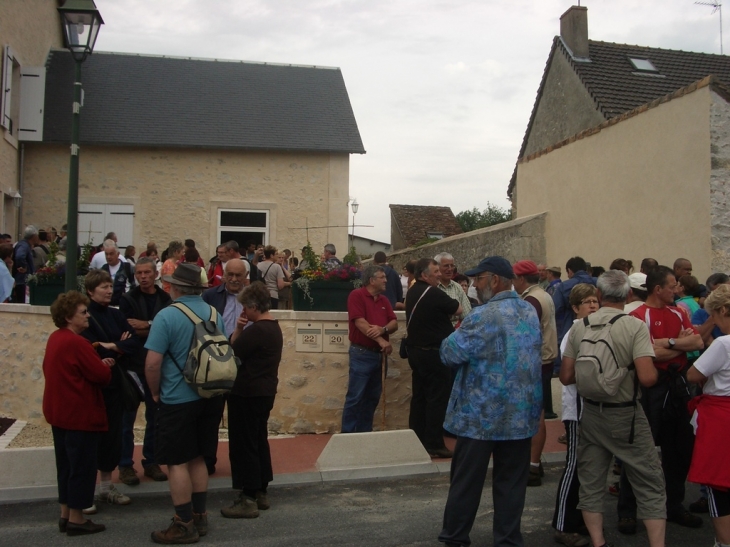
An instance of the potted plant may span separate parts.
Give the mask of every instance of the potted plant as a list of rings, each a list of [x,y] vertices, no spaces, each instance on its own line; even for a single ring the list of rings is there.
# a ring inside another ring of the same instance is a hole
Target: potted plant
[[[65,257],[59,254],[59,247],[54,241],[49,244],[49,252],[46,264],[27,277],[27,282],[30,292],[30,304],[50,306],[59,294],[65,292],[65,280],[66,268]],[[77,271],[81,274],[78,278],[77,289],[83,292],[83,277],[88,271],[92,246],[91,243],[87,243],[82,249],[81,255],[78,260],[78,267]]]
[[[353,289],[361,286],[361,272],[354,248],[351,249],[341,265],[330,269],[323,264],[308,242],[303,252],[303,258],[304,268],[299,271],[292,285],[292,302],[294,311],[347,311],[347,301],[349,294]]]

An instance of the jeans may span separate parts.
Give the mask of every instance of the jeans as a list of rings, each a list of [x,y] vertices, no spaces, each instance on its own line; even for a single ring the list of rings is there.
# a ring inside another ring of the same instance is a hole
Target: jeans
[[[357,347],[351,346],[349,350],[349,376],[348,389],[343,410],[341,433],[370,432],[373,428],[373,419],[382,391],[381,365],[382,353],[367,350]]]
[[[142,465],[145,468],[156,464],[154,453],[154,441],[155,415],[158,405],[153,400],[148,386],[144,374],[137,374],[140,380],[144,389],[145,399],[145,418],[146,422],[142,453],[143,456]],[[133,411],[124,411],[122,422],[122,452],[119,464],[120,467],[134,467],[133,457],[134,447],[134,424],[136,420],[137,410]]]

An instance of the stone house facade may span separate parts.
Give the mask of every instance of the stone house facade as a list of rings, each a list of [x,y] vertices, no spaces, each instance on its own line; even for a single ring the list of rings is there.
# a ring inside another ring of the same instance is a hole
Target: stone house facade
[[[365,153],[340,69],[331,68],[176,58],[96,52],[83,63],[82,78],[85,97],[81,115],[81,142],[79,188],[79,242],[100,242],[106,232],[116,231],[120,246],[133,245],[140,248],[153,239],[162,250],[173,239],[193,238],[205,260],[214,254],[216,245],[234,238],[242,244],[249,240],[291,249],[301,248],[308,238],[317,249],[330,242],[346,250],[349,190],[349,153]],[[23,167],[25,189],[24,218],[40,225],[65,223],[73,75],[73,61],[65,50],[52,50],[48,56],[42,142],[27,144]]]
[[[3,0],[0,4],[0,46],[3,50],[2,69],[3,90],[0,96],[0,166],[0,194],[3,204],[0,208],[0,233],[10,233],[16,240],[22,229],[22,221],[13,200],[16,195],[24,196],[24,190],[21,186],[21,158],[23,153],[25,136],[20,136],[21,99],[25,98],[23,92],[27,95],[29,78],[25,76],[30,68],[44,66],[50,48],[63,46],[60,21],[56,8],[59,3],[55,0]]]
[[[617,257],[631,259],[637,266],[643,257],[652,257],[669,266],[678,256],[692,260],[695,275],[702,281],[713,271],[727,271],[730,248],[724,210],[727,174],[724,149],[730,61],[727,56],[686,52],[588,40],[587,8],[574,5],[561,16],[560,36],[555,36],[508,191],[516,218],[546,212],[546,251],[548,264],[562,266],[571,256],[580,255],[595,265],[607,266]]]

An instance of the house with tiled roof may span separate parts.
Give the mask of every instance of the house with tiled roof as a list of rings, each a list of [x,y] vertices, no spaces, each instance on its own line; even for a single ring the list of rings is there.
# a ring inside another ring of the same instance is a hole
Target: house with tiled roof
[[[462,233],[462,230],[455,216],[449,207],[390,204],[391,222],[391,242],[394,251],[412,246],[433,239],[441,239]]]
[[[548,263],[560,265],[573,255],[581,255],[593,264],[607,267],[614,258],[631,258],[636,265],[643,257],[653,257],[666,264],[681,256],[690,259],[700,280],[713,271],[730,271],[730,213],[726,212],[730,159],[730,106],[730,57],[588,40],[587,7],[574,5],[560,17],[560,35],[554,38],[508,191],[517,218],[547,211],[545,236]]]
[[[80,149],[79,242],[98,241],[109,231],[116,232],[121,246],[133,244],[140,248],[152,239],[163,247],[172,239],[193,238],[205,259],[215,254],[215,246],[226,241],[272,243],[281,248],[302,248],[308,236],[315,248],[330,242],[347,249],[347,204],[349,197],[349,155],[365,152],[342,74],[337,68],[96,52],[83,63],[82,80],[85,93],[81,116]],[[52,49],[47,56],[39,140],[25,143],[23,178],[23,219],[29,223],[61,225],[65,222],[74,64],[68,51]]]

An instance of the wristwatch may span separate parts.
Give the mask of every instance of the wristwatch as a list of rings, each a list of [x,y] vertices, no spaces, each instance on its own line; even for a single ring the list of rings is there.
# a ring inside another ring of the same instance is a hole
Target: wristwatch
[[[151,326],[152,324],[152,320],[148,320],[148,325]]]
[[[387,326],[384,326],[383,328],[384,334],[388,334],[388,331]]]
[[[674,348],[676,343],[675,339],[671,338],[669,338],[668,341],[669,349],[673,349]]]

